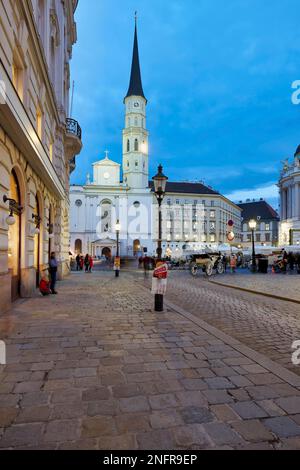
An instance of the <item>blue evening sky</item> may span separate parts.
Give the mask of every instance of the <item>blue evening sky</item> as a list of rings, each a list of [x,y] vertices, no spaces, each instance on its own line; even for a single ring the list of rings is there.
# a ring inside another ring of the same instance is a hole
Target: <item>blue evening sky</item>
[[[84,184],[88,172],[92,173],[91,163],[103,158],[105,149],[110,150],[110,158],[120,163],[122,158],[122,131],[124,123],[123,99],[128,87],[132,55],[134,24],[134,11],[138,10],[138,28],[140,55],[144,91],[149,101],[147,109],[147,126],[150,133],[150,178],[161,161],[170,180],[201,180],[235,200],[264,197],[277,205],[277,189],[275,185],[278,180],[281,159],[293,156],[300,141],[300,107],[291,103],[291,83],[300,77],[299,0],[80,0],[76,16],[78,31],[78,41],[74,48],[72,64],[72,77],[75,81],[73,116],[82,125],[84,149],[77,159],[77,167],[70,180],[74,184]]]

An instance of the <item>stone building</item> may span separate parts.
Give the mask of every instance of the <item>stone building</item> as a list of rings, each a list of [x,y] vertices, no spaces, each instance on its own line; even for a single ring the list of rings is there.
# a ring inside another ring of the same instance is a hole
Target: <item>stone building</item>
[[[120,242],[121,256],[126,257],[138,256],[146,252],[151,255],[156,253],[158,234],[158,208],[149,171],[148,135],[146,115],[148,104],[142,85],[138,47],[137,29],[135,27],[133,55],[129,88],[124,100],[125,110],[125,126],[123,132],[123,150],[122,165],[108,158],[106,153],[106,158],[94,163],[92,180],[88,177],[85,185],[73,185],[70,190],[71,210],[71,250],[75,253],[90,253],[96,256],[115,256],[117,248],[115,226],[119,218],[121,225]],[[239,207],[211,188],[201,183],[168,182],[163,208],[163,254],[172,254],[180,256],[194,250],[199,250],[207,248],[218,249],[219,245],[227,242],[227,223],[232,219],[235,223],[236,244],[240,242],[241,221],[240,217],[241,211]]]
[[[69,268],[69,174],[75,167],[75,157],[81,150],[81,130],[77,122],[69,118],[70,62],[73,44],[77,41],[76,25],[74,15],[79,0],[8,0],[0,3],[0,160],[0,312],[6,310],[16,298],[31,296],[38,284],[41,272],[46,269],[51,251],[55,251],[59,261],[59,277],[67,275]]]
[[[250,220],[255,220],[257,225],[255,231],[255,244],[263,246],[278,246],[279,218],[277,212],[263,199],[257,201],[248,200],[244,203],[240,203],[238,204],[242,211],[242,228],[241,243],[244,248],[249,248],[252,244],[252,233],[249,224]]]
[[[281,218],[280,227],[280,244],[285,245],[300,245],[300,144],[295,153],[293,162],[291,164],[287,159],[284,163],[279,182],[280,196],[280,214]]]

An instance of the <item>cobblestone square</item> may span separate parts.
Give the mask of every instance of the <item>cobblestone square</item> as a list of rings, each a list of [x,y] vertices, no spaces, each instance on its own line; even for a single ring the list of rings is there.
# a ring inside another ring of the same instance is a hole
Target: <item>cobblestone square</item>
[[[38,297],[17,302],[13,310],[0,318],[0,334],[7,344],[7,365],[0,368],[0,449],[185,449],[250,449],[255,444],[270,449],[296,446],[300,433],[299,413],[300,377],[281,365],[285,361],[271,362],[274,357],[268,348],[259,347],[266,323],[263,317],[260,325],[256,324],[259,309],[266,309],[265,300],[252,294],[233,294],[223,287],[214,287],[205,281],[190,279],[187,275],[171,273],[164,313],[153,313],[153,297],[142,275],[136,272],[123,272],[118,280],[110,272],[96,271],[92,276],[73,274],[59,285],[59,295],[48,298]],[[268,332],[279,344],[276,336],[280,305],[269,305]],[[281,321],[299,327],[295,311],[286,309]],[[247,332],[247,327],[252,333],[252,342]]]

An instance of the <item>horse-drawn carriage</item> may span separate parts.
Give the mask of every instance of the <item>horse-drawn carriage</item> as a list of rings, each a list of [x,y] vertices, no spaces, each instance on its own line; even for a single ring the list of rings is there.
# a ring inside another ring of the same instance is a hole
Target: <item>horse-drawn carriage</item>
[[[225,269],[222,257],[219,253],[207,253],[205,254],[196,254],[191,256],[190,265],[190,271],[193,276],[197,276],[198,272],[201,271],[205,273],[209,278],[215,272],[219,274],[223,274]]]

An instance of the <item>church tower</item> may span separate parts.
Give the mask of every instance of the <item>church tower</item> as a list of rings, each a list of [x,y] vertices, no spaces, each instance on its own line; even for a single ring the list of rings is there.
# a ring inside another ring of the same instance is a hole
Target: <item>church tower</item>
[[[125,128],[123,131],[123,180],[131,189],[143,189],[148,188],[149,184],[148,153],[148,133],[146,129],[146,112],[147,100],[144,95],[141,77],[139,58],[137,31],[137,21],[135,18],[135,27],[133,55],[130,82],[128,91],[124,100],[125,108]]]

